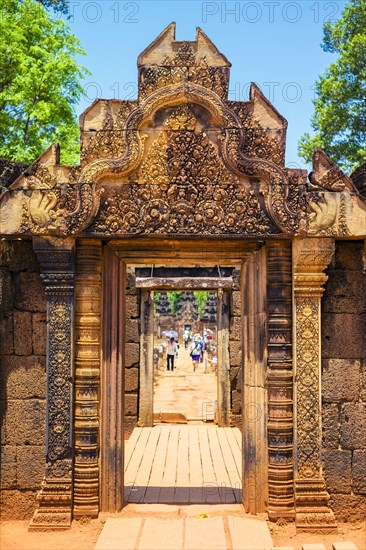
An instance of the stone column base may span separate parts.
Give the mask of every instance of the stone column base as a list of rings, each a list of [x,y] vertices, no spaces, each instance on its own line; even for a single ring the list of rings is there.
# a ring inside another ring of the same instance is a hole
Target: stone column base
[[[296,528],[308,532],[327,533],[337,532],[337,525],[333,511],[327,505],[330,497],[326,490],[325,481],[321,478],[318,479],[300,480],[295,481],[295,499],[296,505],[295,516]]]
[[[71,502],[72,492],[70,483],[61,484],[59,479],[54,481],[49,479],[43,482],[43,486],[37,497],[39,501],[39,507],[35,512],[30,522],[28,529],[30,531],[56,531],[70,529],[72,520],[71,509]]]

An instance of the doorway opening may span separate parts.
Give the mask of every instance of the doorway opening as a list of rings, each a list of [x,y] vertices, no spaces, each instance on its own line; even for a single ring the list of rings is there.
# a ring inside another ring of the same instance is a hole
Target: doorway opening
[[[153,423],[196,423],[217,422],[217,372],[218,360],[217,337],[217,291],[156,291],[154,295],[154,366]]]

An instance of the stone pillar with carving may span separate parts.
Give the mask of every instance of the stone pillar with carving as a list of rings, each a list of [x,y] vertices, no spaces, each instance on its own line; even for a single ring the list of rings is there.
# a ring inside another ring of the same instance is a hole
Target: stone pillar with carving
[[[29,526],[29,530],[61,530],[70,528],[72,516],[73,466],[73,348],[74,276],[74,239],[46,238],[34,238],[34,249],[41,266],[41,275],[47,300],[47,356],[46,451],[46,468],[41,490],[38,495],[39,506],[35,512]]]
[[[75,440],[74,510],[74,517],[97,517],[99,510],[99,459],[98,450],[99,422],[98,399],[100,368],[100,327],[101,305],[101,242],[87,239],[77,240],[76,261],[75,307]]]
[[[268,452],[269,456],[268,473],[269,496],[268,509],[269,519],[282,523],[294,519],[293,463],[293,386],[292,353],[292,266],[291,242],[287,241],[270,241],[266,243],[267,255],[267,303],[268,363],[267,377],[268,391]]]
[[[328,278],[324,271],[330,262],[334,252],[334,240],[325,238],[305,238],[293,240],[293,288],[294,310],[294,364],[295,416],[295,511],[297,528],[309,531],[330,531],[337,528],[333,512],[328,506],[329,497],[322,472],[321,388],[321,297],[323,293],[323,286]]]

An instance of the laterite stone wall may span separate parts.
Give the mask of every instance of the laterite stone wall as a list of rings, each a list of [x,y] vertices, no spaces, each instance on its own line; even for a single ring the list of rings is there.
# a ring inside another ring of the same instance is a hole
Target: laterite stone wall
[[[334,260],[327,273],[329,277],[322,302],[322,387],[323,419],[324,473],[331,499],[330,504],[338,520],[349,520],[364,519],[366,512],[366,331],[366,282],[364,249],[362,240],[337,242]]]
[[[241,302],[240,279],[240,268],[234,268],[232,275],[234,284],[230,302],[230,319],[229,342],[230,371],[231,407],[231,425],[239,427],[241,430],[242,424],[241,416],[242,412],[241,361],[242,361],[241,338]]]
[[[45,456],[46,340],[46,300],[39,273],[40,269],[30,241],[8,241],[2,240],[0,252],[0,332],[1,338],[0,351],[1,447],[1,515],[2,519],[22,519],[29,518],[36,506],[35,496],[40,487],[44,472]]]
[[[126,310],[125,314],[126,318],[125,333],[126,348],[125,349],[125,362],[126,367],[125,372],[125,438],[128,438],[137,424],[138,418],[138,403],[139,381],[140,345],[140,290],[135,287],[135,272],[133,267],[127,267],[126,278]]]

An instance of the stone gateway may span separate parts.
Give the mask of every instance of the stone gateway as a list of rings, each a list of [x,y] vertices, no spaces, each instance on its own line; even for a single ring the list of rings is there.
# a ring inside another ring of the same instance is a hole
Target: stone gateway
[[[365,260],[366,208],[364,170],[359,168],[351,180],[320,149],[314,152],[313,171],[285,168],[286,121],[252,83],[249,102],[228,100],[230,63],[199,28],[194,42],[175,41],[175,24],[171,24],[138,57],[138,98],[134,100],[97,100],[80,116],[81,148],[80,166],[61,166],[58,145],[54,143],[37,161],[24,169],[0,196],[1,273],[2,501],[3,517],[31,517],[30,529],[66,529],[74,517],[96,517],[100,511],[115,512],[123,508],[124,437],[135,425],[152,426],[153,291],[204,289],[217,292],[218,345],[218,422],[220,426],[240,425],[243,438],[243,503],[248,513],[267,513],[271,521],[295,521],[300,530],[335,530],[337,518],[363,517],[366,509],[365,463],[366,457],[366,303]],[[136,272],[147,266],[161,270],[160,275],[140,284]],[[228,278],[212,277],[212,267],[227,269]],[[185,279],[174,282],[173,269],[185,269]]]

